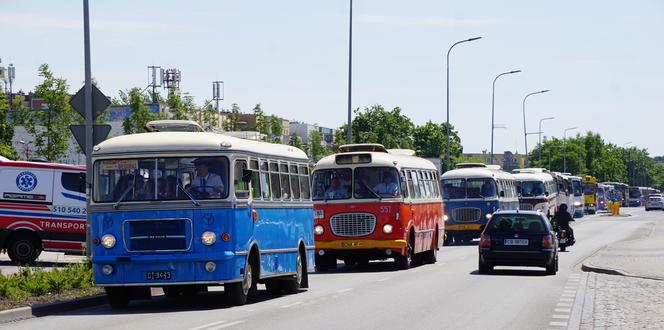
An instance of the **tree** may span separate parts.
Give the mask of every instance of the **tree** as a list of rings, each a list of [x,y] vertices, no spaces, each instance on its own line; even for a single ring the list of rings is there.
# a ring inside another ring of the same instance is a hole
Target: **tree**
[[[56,78],[47,64],[43,64],[38,68],[39,76],[43,78],[42,82],[36,86],[34,96],[43,100],[43,103],[48,105],[48,109],[39,111],[31,111],[27,109],[19,116],[25,120],[22,123],[25,127],[27,131],[35,137],[34,142],[35,154],[45,157],[49,161],[56,161],[65,156],[69,147],[69,142],[72,136],[68,126],[77,123],[82,122],[82,118],[73,110],[69,104],[68,86],[66,80],[62,78]]]
[[[304,149],[304,146],[301,138],[297,133],[293,132],[290,136],[288,144],[292,146],[300,149]]]
[[[265,116],[260,103],[258,103],[253,109],[253,111],[255,119],[255,125],[253,129],[258,132],[262,134],[269,135],[269,124]]]
[[[7,97],[1,84],[0,86],[0,156],[15,160],[18,159],[18,154],[13,146],[12,141],[14,134],[14,126],[13,121],[10,121],[8,117],[9,106],[7,102]],[[22,97],[18,97],[14,99],[14,103],[21,102],[18,104],[22,104]]]
[[[145,125],[150,121],[164,118],[163,116],[151,112],[149,108],[145,104],[145,97],[142,93],[140,88],[136,87],[127,91],[126,93],[120,91],[121,98],[124,96],[126,103],[130,109],[131,113],[129,117],[125,119],[122,125],[124,134],[131,134],[145,132],[146,130]]]
[[[203,126],[206,131],[210,131],[218,127],[219,117],[218,113],[216,109],[209,101],[205,101],[206,106],[198,111],[199,115],[197,121]]]
[[[421,157],[443,157],[446,153],[446,138],[447,132],[446,128],[447,123],[437,124],[429,121],[422,125],[416,127],[413,132],[413,143],[417,154]],[[458,134],[450,123],[450,152],[451,158],[456,158],[461,157],[463,150]]]
[[[231,107],[231,110],[226,117],[224,121],[222,126],[225,131],[239,131],[240,129],[240,124],[239,126],[240,118],[240,108],[237,103],[233,103]]]
[[[412,135],[415,126],[407,116],[401,114],[401,109],[396,107],[390,111],[386,111],[381,105],[376,104],[370,107],[365,107],[363,111],[355,110],[355,117],[352,122],[352,137],[353,143],[381,143],[387,148],[413,148],[413,143]]]
[[[312,160],[316,162],[326,155],[327,152],[325,147],[322,144],[322,137],[319,131],[315,130],[309,133],[308,140],[308,145],[309,155]]]
[[[271,115],[269,121],[270,131],[271,135],[271,139],[273,143],[281,143],[281,137],[283,134],[283,125],[282,120],[281,120],[277,117],[273,115]]]

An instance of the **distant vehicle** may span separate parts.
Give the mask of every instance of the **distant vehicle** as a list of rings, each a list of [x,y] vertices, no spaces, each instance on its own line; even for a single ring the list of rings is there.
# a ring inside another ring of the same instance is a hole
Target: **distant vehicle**
[[[598,204],[597,199],[597,180],[594,176],[588,175],[584,175],[582,183],[583,187],[584,200],[585,208],[585,212],[589,214],[596,214]]]
[[[548,275],[555,275],[558,269],[558,240],[547,217],[542,212],[536,211],[500,211],[496,212],[484,228],[480,238],[479,247],[479,256],[478,269],[480,274],[485,274],[491,272],[495,266],[519,266],[544,267]]]
[[[628,203],[627,203],[629,207],[637,207],[642,206],[642,191],[640,187],[629,186],[628,191]]]
[[[313,231],[315,235],[316,269],[323,271],[336,268],[338,258],[348,265],[366,264],[371,260],[394,259],[395,268],[405,269],[419,262],[436,263],[437,252],[442,243],[445,231],[443,219],[443,203],[440,193],[438,170],[432,162],[415,156],[413,150],[385,149],[381,144],[353,144],[341,146],[339,153],[322,158],[314,167],[312,187],[315,217]]]
[[[641,201],[642,205],[645,205],[645,201],[647,200],[649,196],[659,193],[660,192],[656,189],[648,187],[639,187],[639,189],[641,192]]]
[[[502,171],[496,166],[471,163],[463,163],[457,165],[456,169],[447,172],[442,175],[443,198],[445,202],[445,215],[447,238],[446,243],[457,242],[466,242],[480,236],[481,228],[496,210],[513,210],[518,209],[517,182],[512,174]]]
[[[582,182],[582,178],[577,176],[573,176],[568,173],[561,173],[561,175],[565,181],[565,184],[567,192],[567,197],[568,212],[574,217],[583,217],[585,211],[584,202],[584,198]]]
[[[525,211],[538,210],[550,218],[554,215],[558,205],[558,192],[557,183],[555,177],[545,169],[537,168],[527,168],[523,169],[517,169],[513,170],[515,180],[517,181],[517,190],[519,197],[519,209]]]
[[[645,203],[645,210],[648,211],[657,209],[661,210],[664,209],[664,197],[654,195],[650,195],[652,196],[649,196]]]
[[[264,283],[268,291],[294,293],[308,286],[308,271],[313,271],[314,244],[313,237],[313,209],[311,200],[307,156],[302,150],[291,146],[244,140],[216,133],[171,131],[162,122],[158,132],[125,135],[109,139],[96,146],[93,155],[94,177],[91,207],[92,264],[95,284],[105,289],[111,308],[126,307],[130,299],[150,298],[151,287],[160,287],[169,298],[208,290],[208,286],[223,286],[229,304],[242,305],[251,296],[256,294],[258,283]]]
[[[625,207],[628,206],[628,190],[629,186],[626,184],[618,182],[602,182],[602,184],[608,185],[612,186],[612,190],[616,190],[617,192],[620,196],[620,200],[621,206]]]
[[[28,264],[35,262],[42,250],[81,254],[84,250],[85,242],[86,222],[85,167],[69,165],[38,162],[12,161],[4,159],[0,163],[0,246],[6,252],[13,263]]]
[[[607,197],[608,191],[613,188],[610,185],[598,184],[597,187],[596,199],[597,203],[597,212],[604,211],[608,210],[607,209],[608,199]]]

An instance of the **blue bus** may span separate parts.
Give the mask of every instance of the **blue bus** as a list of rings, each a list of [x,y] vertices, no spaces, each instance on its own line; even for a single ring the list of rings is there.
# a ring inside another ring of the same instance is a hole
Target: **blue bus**
[[[512,174],[503,171],[497,166],[474,163],[462,163],[457,165],[456,169],[444,173],[441,178],[445,212],[444,216],[446,236],[445,243],[464,243],[480,236],[481,232],[481,226],[485,225],[495,211],[500,210],[516,210],[519,206],[519,201],[516,189],[516,182]]]
[[[95,146],[93,154],[93,192],[89,210],[91,214],[91,249],[95,284],[105,289],[112,308],[125,308],[131,299],[150,298],[150,287],[161,287],[167,297],[175,297],[207,290],[208,286],[223,285],[226,298],[231,304],[241,305],[257,292],[257,283],[264,283],[269,292],[296,292],[308,286],[307,272],[314,268],[313,205],[311,200],[308,158],[304,152],[294,147],[235,138],[215,133],[163,131],[115,137]]]

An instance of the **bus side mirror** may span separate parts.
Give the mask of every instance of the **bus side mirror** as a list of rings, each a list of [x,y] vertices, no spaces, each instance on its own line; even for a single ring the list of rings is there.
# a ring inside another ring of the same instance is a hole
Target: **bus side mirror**
[[[242,181],[246,183],[250,183],[252,181],[253,171],[249,169],[243,169],[242,174]]]
[[[499,197],[505,197],[505,191],[501,190],[499,195],[501,196]]]

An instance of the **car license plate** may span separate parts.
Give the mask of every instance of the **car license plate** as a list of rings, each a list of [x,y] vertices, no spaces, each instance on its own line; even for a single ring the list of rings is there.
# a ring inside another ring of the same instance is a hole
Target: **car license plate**
[[[567,238],[561,238],[559,241],[559,243],[563,244],[567,243]]]
[[[146,279],[149,280],[172,280],[171,271],[148,271],[146,274]]]
[[[526,246],[529,244],[528,239],[504,239],[504,245],[521,246]]]

